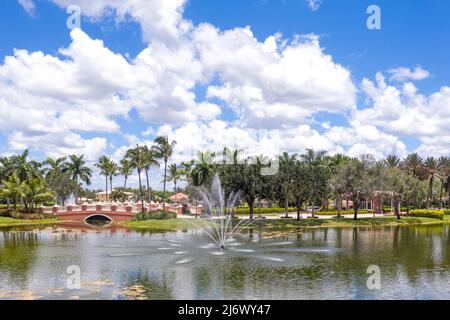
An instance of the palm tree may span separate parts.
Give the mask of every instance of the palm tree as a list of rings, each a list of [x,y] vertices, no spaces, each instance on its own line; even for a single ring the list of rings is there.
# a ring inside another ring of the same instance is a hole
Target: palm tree
[[[0,181],[7,180],[8,180],[11,175],[13,172],[13,163],[11,157],[3,157],[1,158],[0,159]],[[9,197],[5,196],[7,203],[7,207],[8,211],[10,207],[10,201],[11,199]]]
[[[45,175],[45,180],[48,182],[55,179],[57,176],[61,175],[65,172],[67,171],[68,165],[67,161],[67,157],[61,157],[56,159],[54,158],[48,157],[42,164],[46,166],[43,171]],[[57,203],[59,203],[60,197],[60,195],[55,190],[56,202]]]
[[[224,148],[224,152],[225,160],[226,164],[238,164],[240,161],[241,163],[240,156],[244,151],[243,149],[230,149],[226,147]]]
[[[194,165],[194,161],[193,160],[188,162],[183,162],[181,163],[182,171],[182,175],[184,175],[187,182],[190,183],[191,183],[192,175],[192,170]]]
[[[131,163],[132,162],[126,159],[122,159],[120,163],[121,164],[119,170],[120,174],[124,176],[124,183],[123,188],[125,191],[128,178],[132,173],[133,168]]]
[[[44,201],[49,198],[53,197],[53,193],[47,190],[46,184],[44,179],[34,178],[26,183],[25,195],[29,202],[29,206],[28,207],[29,213],[33,212],[33,207],[34,209],[35,204],[41,201]]]
[[[142,147],[142,152],[145,160],[145,164],[144,168],[146,176],[147,194],[149,204],[151,202],[151,198],[149,181],[149,177],[148,173],[152,166],[153,167],[159,167],[160,165],[158,161],[155,159],[159,156],[158,155],[153,149],[149,149],[147,146],[143,146],[145,147]]]
[[[33,160],[28,160],[29,154],[29,150],[27,149],[20,154],[15,155],[11,157],[12,167],[13,170],[17,175],[21,182],[25,182],[33,178],[36,178],[41,176],[39,169],[41,164]],[[21,209],[25,206],[26,209],[26,204],[24,204],[23,197],[21,197],[20,202]]]
[[[144,156],[141,151],[142,151],[138,144],[135,148],[129,149],[126,153],[125,158],[129,160],[131,164],[132,168],[136,169],[138,173],[139,181],[140,196],[142,207],[142,211],[143,213],[145,209],[144,206],[144,200],[142,187],[141,174],[142,170],[145,168],[146,164],[146,160]]]
[[[392,169],[395,168],[399,167],[399,166],[401,162],[400,158],[396,155],[388,155],[384,161],[384,163],[387,167]]]
[[[448,157],[443,156],[438,159],[439,168],[438,177],[441,182],[440,194],[439,198],[440,208],[441,210],[443,206],[443,193],[446,188],[447,181],[450,175],[450,158]]]
[[[432,201],[433,193],[433,183],[435,178],[439,172],[441,167],[440,168],[440,163],[433,157],[429,157],[425,160],[423,168],[426,173],[429,183],[427,202],[427,208],[431,208],[430,207]]]
[[[109,178],[110,184],[110,190],[112,194],[113,188],[113,186],[112,182],[113,176],[115,176],[117,175],[119,171],[119,167],[113,160],[109,159],[106,166],[106,172]]]
[[[77,186],[75,190],[75,203],[79,202],[78,201],[79,185],[78,181],[82,181],[88,185],[90,185],[91,181],[92,171],[89,167],[87,167],[84,159],[84,155],[79,156],[75,155],[69,155],[69,162],[67,170],[71,173],[72,178],[75,182]]]
[[[325,161],[326,151],[321,151],[317,152],[312,149],[306,149],[306,153],[301,155],[300,156],[304,163],[308,165],[313,166],[321,165]]]
[[[174,184],[174,191],[178,190],[177,189],[177,181],[181,178],[182,174],[182,170],[180,170],[176,164],[170,164],[168,168],[169,169],[169,173],[168,180],[172,180]]]
[[[40,175],[39,169],[40,165],[39,163],[33,160],[28,161],[29,152],[28,148],[20,154],[11,157],[13,169],[16,173],[18,177],[21,181],[25,181],[32,178],[39,177]]]
[[[108,164],[110,160],[110,158],[106,156],[103,156],[99,158],[98,162],[94,164],[96,167],[100,169],[100,174],[104,176],[105,176],[105,198],[107,201],[108,197],[108,177],[109,175],[108,170]]]
[[[164,170],[163,193],[163,211],[165,210],[166,194],[165,195],[166,190],[167,164],[168,160],[171,156],[173,152],[175,145],[176,145],[176,141],[169,142],[168,137],[160,136],[155,139],[155,141],[156,145],[152,146],[152,149],[156,152],[156,156],[163,159],[164,163]]]
[[[67,162],[67,157],[61,157],[56,159],[54,158],[48,157],[43,163],[43,165],[47,166],[43,171],[45,175],[46,180],[47,179],[52,175],[59,174],[67,170],[68,163]]]
[[[3,180],[1,185],[5,186],[0,190],[0,195],[9,199],[12,199],[13,203],[13,208],[15,211],[18,200],[19,199],[23,199],[24,196],[27,189],[27,186],[25,182],[20,180],[16,173],[13,173],[9,178],[8,180]]]
[[[414,177],[416,177],[420,172],[423,168],[423,159],[420,155],[416,153],[413,153],[408,155],[401,165],[404,170],[409,174]]]
[[[288,208],[289,202],[290,192],[292,189],[292,182],[293,184],[295,166],[297,161],[297,155],[295,154],[291,155],[285,151],[279,158],[279,172],[280,184],[282,187],[282,192],[284,200],[285,217],[288,218],[289,216]]]
[[[215,153],[212,153],[208,151],[203,152],[198,152],[197,155],[198,160],[191,172],[192,177],[192,181],[195,186],[206,185],[210,182],[215,173],[216,169],[213,162],[213,158],[215,157]]]

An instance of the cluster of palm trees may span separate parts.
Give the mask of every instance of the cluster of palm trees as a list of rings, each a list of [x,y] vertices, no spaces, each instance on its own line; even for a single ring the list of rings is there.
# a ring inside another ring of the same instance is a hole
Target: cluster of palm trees
[[[428,191],[426,199],[426,204],[429,208],[433,199],[433,190],[436,180],[438,180],[440,185],[439,201],[442,203],[444,195],[444,191],[448,191],[450,196],[450,158],[443,156],[438,158],[432,157],[422,158],[418,153],[411,153],[403,161],[397,155],[391,155],[387,156],[384,162],[390,168],[403,170],[411,176],[419,179],[428,181]]]
[[[11,203],[15,210],[19,202],[22,211],[32,212],[35,211],[37,204],[55,199],[59,203],[64,203],[73,193],[76,198],[81,187],[79,183],[83,182],[89,185],[92,173],[91,169],[87,166],[83,156],[72,155],[68,157],[62,157],[57,159],[49,158],[42,162],[29,159],[29,150],[26,150],[19,154],[7,157],[0,158],[0,197],[6,200],[8,209]]]
[[[106,198],[109,199],[108,194],[108,180],[109,182],[109,195],[113,196],[113,177],[121,174],[124,178],[123,190],[125,190],[128,178],[136,169],[139,181],[139,191],[143,209],[144,211],[144,200],[151,201],[150,185],[149,178],[149,172],[152,167],[160,167],[160,161],[162,161],[164,166],[163,193],[163,210],[165,209],[166,201],[166,192],[167,170],[169,167],[170,177],[176,182],[179,177],[177,173],[173,171],[173,165],[168,166],[169,159],[172,155],[176,142],[170,141],[167,137],[159,136],[154,141],[154,145],[150,147],[137,145],[126,152],[124,157],[119,164],[115,163],[109,156],[102,156],[95,165],[105,177],[105,182]],[[146,196],[144,193],[142,182],[142,174],[145,173],[146,187]]]

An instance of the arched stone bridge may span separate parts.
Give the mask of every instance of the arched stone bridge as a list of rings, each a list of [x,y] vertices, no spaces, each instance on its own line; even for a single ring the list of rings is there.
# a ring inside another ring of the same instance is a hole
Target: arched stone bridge
[[[103,204],[90,205],[86,204],[80,205],[57,206],[49,208],[41,208],[41,213],[51,214],[58,217],[61,221],[73,221],[80,222],[92,218],[100,218],[113,221],[127,221],[132,219],[135,214],[142,212],[142,204],[123,204],[101,205]],[[183,211],[183,205],[173,205],[167,204],[165,210],[166,211],[177,213],[177,215],[181,215]],[[144,203],[145,210],[150,211],[162,211],[162,206],[158,204],[150,204]],[[189,206],[191,213],[195,214],[195,212],[201,214],[201,207]]]

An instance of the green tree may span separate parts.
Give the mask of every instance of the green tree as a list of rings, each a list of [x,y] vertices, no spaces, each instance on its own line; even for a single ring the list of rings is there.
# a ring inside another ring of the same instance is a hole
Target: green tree
[[[53,158],[49,157],[42,163],[45,167],[43,171],[45,175],[45,179],[50,188],[52,186],[50,182],[51,181],[53,182],[59,179],[57,177],[63,175],[68,169],[67,157]],[[56,202],[58,205],[61,201],[61,196],[59,193],[59,189],[55,184],[56,189],[51,189],[55,192]]]
[[[415,177],[419,175],[423,168],[423,159],[420,155],[416,153],[413,153],[408,155],[402,163],[401,166],[408,174]]]
[[[365,161],[361,161],[357,159],[352,159],[342,164],[337,168],[336,172],[336,176],[334,179],[340,180],[342,184],[342,189],[340,190],[345,190],[345,193],[350,197],[353,202],[354,210],[354,220],[357,220],[358,216],[358,212],[361,204],[362,198],[367,196],[371,194],[371,184],[368,167],[370,164]]]
[[[120,165],[119,171],[120,173],[124,178],[124,183],[123,188],[125,191],[126,187],[128,178],[132,173],[133,169],[133,167],[130,160],[129,162],[126,158],[121,160]]]
[[[142,154],[144,155],[145,163],[145,164],[144,168],[146,177],[147,193],[148,201],[150,204],[151,200],[151,191],[149,181],[149,174],[148,174],[151,167],[159,167],[160,165],[157,159],[159,155],[155,150],[151,149],[150,150],[147,146],[143,146],[145,147],[142,147]]]
[[[396,155],[388,155],[384,161],[385,165],[389,168],[397,168],[400,166],[401,162],[400,158]]]
[[[129,160],[131,164],[132,168],[133,168],[138,171],[139,187],[139,193],[142,206],[142,212],[146,211],[145,210],[144,205],[144,199],[142,186],[141,173],[143,169],[144,169],[146,165],[146,161],[145,156],[142,152],[142,149],[141,149],[138,144],[135,148],[129,149],[126,153],[125,158]]]
[[[75,199],[75,203],[79,202],[78,201],[78,195],[80,186],[79,185],[79,181],[83,182],[87,185],[90,185],[91,183],[92,170],[87,166],[84,159],[84,155],[79,156],[75,155],[70,155],[69,158],[68,168],[67,169],[71,174],[72,179],[74,180],[77,186],[74,193]]]
[[[173,181],[174,185],[174,190],[176,193],[177,189],[177,180],[178,182],[181,178],[182,174],[183,173],[181,169],[180,170],[176,164],[170,164],[168,168],[169,170],[168,180],[169,180]]]
[[[427,200],[427,208],[430,208],[432,203],[433,197],[433,184],[436,177],[439,173],[441,169],[441,165],[437,159],[433,157],[427,157],[427,158],[424,162],[423,169],[426,173],[427,178],[429,183],[429,186]]]
[[[160,136],[155,139],[155,144],[152,148],[155,152],[157,157],[162,158],[164,162],[164,169],[163,192],[163,210],[165,210],[166,196],[166,192],[167,170],[167,165],[168,161],[172,154],[175,146],[176,145],[176,141],[169,142],[168,137]]]
[[[13,209],[16,210],[17,203],[19,199],[21,199],[25,196],[27,188],[25,181],[21,181],[19,177],[18,177],[15,173],[10,176],[8,180],[3,180],[2,183],[3,187],[0,191],[0,195],[3,197],[6,197],[13,200]]]
[[[108,179],[109,175],[108,168],[110,160],[110,158],[109,157],[104,155],[99,158],[98,162],[93,165],[99,169],[100,169],[100,174],[104,176],[105,176],[105,199],[108,199]]]
[[[77,184],[72,178],[71,173],[67,171],[62,172],[57,174],[53,174],[49,175],[47,179],[46,179],[48,187],[55,192],[57,204],[65,205],[65,202],[69,199],[70,195],[74,194],[77,189]]]
[[[288,218],[289,216],[289,203],[290,199],[293,194],[292,193],[295,175],[295,167],[297,159],[296,160],[297,154],[290,155],[285,151],[279,158],[279,170],[277,176],[277,181],[280,187],[279,189],[281,198],[283,199],[285,212],[285,217]]]
[[[33,212],[35,205],[41,202],[44,202],[52,198],[54,194],[48,190],[44,179],[40,178],[33,178],[26,183],[25,192],[25,196],[28,202],[28,209],[29,213]]]
[[[211,182],[216,172],[216,167],[214,161],[215,154],[208,151],[203,152],[197,152],[197,160],[191,172],[192,181],[195,186],[202,186],[200,185],[208,186]]]

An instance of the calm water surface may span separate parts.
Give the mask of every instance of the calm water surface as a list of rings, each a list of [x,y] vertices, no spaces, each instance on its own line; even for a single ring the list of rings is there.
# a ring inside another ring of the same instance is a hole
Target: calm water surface
[[[164,234],[135,231],[115,226],[104,228],[93,228],[85,226],[59,225],[37,229],[0,229],[0,299],[394,299],[450,299],[450,243],[448,226],[430,226],[353,229],[313,229],[289,231],[254,228],[237,237],[224,252],[218,251],[202,231],[190,231]],[[371,265],[378,265],[381,269],[381,290],[373,291],[367,289],[367,268]],[[71,290],[67,288],[68,273],[67,268],[72,265],[79,266],[81,273],[81,289]]]

